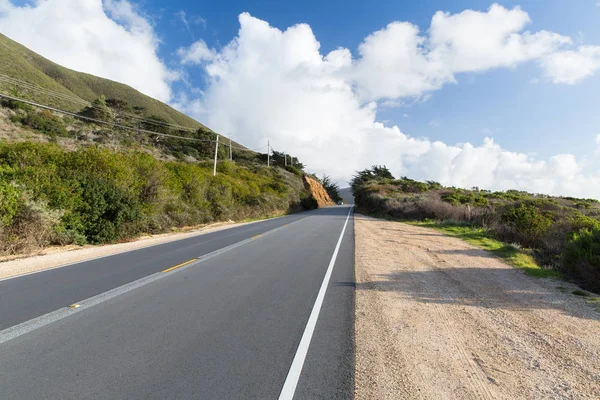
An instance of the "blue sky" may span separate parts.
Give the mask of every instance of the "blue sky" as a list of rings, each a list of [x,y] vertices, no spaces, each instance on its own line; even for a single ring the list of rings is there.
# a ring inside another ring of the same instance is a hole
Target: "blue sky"
[[[343,184],[357,170],[376,164],[388,164],[394,173],[464,187],[477,186],[502,190],[514,188],[544,193],[600,197],[600,5],[598,0],[446,1],[282,1],[90,0],[0,0],[0,31],[54,61],[68,67],[123,82],[173,106],[252,148],[271,141],[276,149],[295,153],[314,173],[327,173]]]
[[[447,142],[478,142],[491,135],[502,143],[503,147],[511,150],[537,154],[548,158],[558,151],[584,155],[600,130],[600,75],[578,85],[560,86],[547,82],[531,83],[540,74],[534,66],[527,65],[511,70],[500,70],[461,75],[457,85],[449,85],[438,91],[427,101],[398,108],[386,108],[379,114],[381,119],[397,125],[414,136],[423,136]],[[342,46],[356,52],[357,45],[369,34],[396,20],[411,22],[426,30],[434,13],[439,10],[455,13],[468,9],[485,10],[491,5],[491,1],[379,1],[374,3],[354,0],[348,1],[221,1],[217,2],[176,0],[167,3],[157,0],[146,0],[139,5],[155,22],[163,45],[160,50],[163,59],[171,59],[177,48],[188,45],[192,37],[175,14],[184,10],[189,19],[201,17],[204,23],[190,26],[195,39],[204,39],[210,47],[218,47],[228,44],[240,28],[236,17],[242,12],[247,12],[281,29],[300,23],[309,23],[321,45],[321,52],[325,54]],[[532,22],[526,28],[532,31],[545,29],[576,38],[585,43],[600,43],[600,8],[595,0],[568,1],[564,0],[542,1],[500,1],[505,8],[519,6],[530,14]],[[197,86],[203,87],[205,78],[202,72],[191,73],[190,77]]]

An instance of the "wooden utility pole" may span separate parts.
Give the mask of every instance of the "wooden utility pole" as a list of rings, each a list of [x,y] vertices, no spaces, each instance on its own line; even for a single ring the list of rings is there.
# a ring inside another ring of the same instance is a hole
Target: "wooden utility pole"
[[[268,153],[267,151],[268,159],[268,167],[270,167],[270,143],[268,140]]]
[[[217,161],[218,151],[219,139],[219,135],[217,135],[216,145],[215,148],[214,165],[213,176],[216,176]]]
[[[232,161],[232,145],[231,134],[229,135],[229,139],[230,155],[230,161]]]

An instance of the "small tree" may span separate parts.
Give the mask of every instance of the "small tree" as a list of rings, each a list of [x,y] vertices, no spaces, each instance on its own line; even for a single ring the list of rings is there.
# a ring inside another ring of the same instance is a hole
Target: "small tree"
[[[329,176],[325,175],[323,175],[321,182],[324,188],[327,192],[329,196],[334,202],[338,203],[339,201],[343,201],[343,198],[340,196],[339,191],[339,186],[335,183],[333,182]]]
[[[115,116],[112,110],[108,107],[106,103],[106,99],[104,95],[103,95],[92,102],[90,106],[85,107],[78,115],[106,122],[114,122]]]

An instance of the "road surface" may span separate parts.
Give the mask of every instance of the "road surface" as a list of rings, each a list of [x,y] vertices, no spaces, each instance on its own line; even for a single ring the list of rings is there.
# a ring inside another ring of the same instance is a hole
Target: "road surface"
[[[352,210],[346,205],[274,219],[28,275],[0,281],[0,399],[303,399],[351,399],[354,388],[354,236]]]

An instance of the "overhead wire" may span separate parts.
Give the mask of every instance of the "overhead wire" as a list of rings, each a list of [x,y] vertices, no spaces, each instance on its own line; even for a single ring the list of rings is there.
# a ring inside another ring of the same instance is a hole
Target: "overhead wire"
[[[123,129],[134,131],[140,133],[140,132],[159,136],[193,141],[198,142],[203,142],[218,143],[223,146],[230,146],[235,149],[246,151],[256,152],[268,146],[266,145],[253,149],[246,148],[239,146],[231,145],[222,141],[220,142],[210,139],[201,139],[179,136],[132,127],[111,122],[85,116],[45,105],[24,99],[0,93],[0,97],[15,101],[21,102],[27,104],[77,118],[95,122]]]
[[[14,96],[0,93],[0,97],[20,102],[41,108],[71,116],[77,118],[112,126],[123,129],[165,137],[201,142],[217,142],[216,140],[208,139],[200,139],[174,135],[142,129],[138,127],[133,127],[85,116],[68,111],[35,102]],[[52,97],[84,106],[104,111],[106,110],[78,97],[59,92],[49,89],[24,81],[0,73],[0,82],[8,83]],[[123,112],[115,112],[115,115],[129,117],[143,123],[146,123],[157,126],[168,127],[190,132],[196,132],[197,130],[183,126],[155,120],[129,113]],[[257,152],[270,146],[265,145],[255,148],[247,148],[242,146],[238,146],[221,141],[219,144],[225,146],[244,151]]]
[[[45,95],[91,108],[103,111],[104,109],[80,98],[58,92],[32,84],[28,82],[22,81],[0,73],[0,81],[8,83],[25,88],[25,90],[32,90]],[[122,116],[137,120],[146,123],[154,125],[174,128],[180,130],[192,132],[196,132],[196,129],[183,126],[153,119],[122,111],[117,111],[114,115]]]

